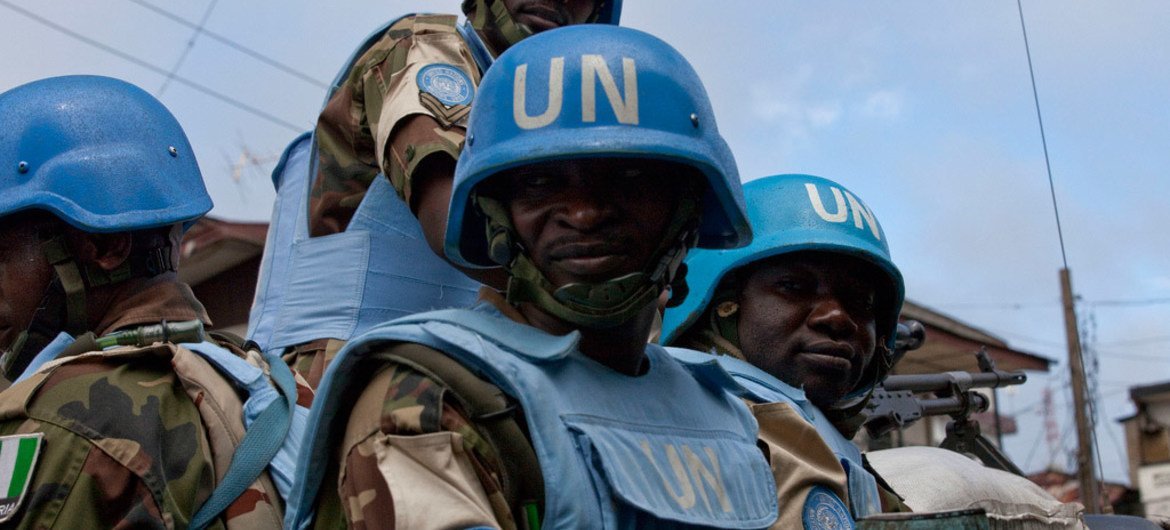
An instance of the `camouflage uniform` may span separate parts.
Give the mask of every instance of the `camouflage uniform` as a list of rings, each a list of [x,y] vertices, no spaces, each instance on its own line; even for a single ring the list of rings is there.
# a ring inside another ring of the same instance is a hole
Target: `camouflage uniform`
[[[388,176],[401,198],[410,201],[413,172],[430,156],[447,157],[453,165],[462,147],[469,105],[458,105],[449,108],[419,89],[415,80],[419,70],[430,64],[447,64],[460,68],[477,86],[480,74],[469,49],[455,27],[457,17],[453,15],[415,15],[398,21],[358,59],[345,81],[322,110],[316,130],[319,158],[319,170],[313,185],[309,227],[313,236],[319,236],[344,231],[373,179],[380,173]]]
[[[469,104],[447,107],[419,89],[415,78],[420,69],[431,64],[448,64],[458,67],[477,85],[480,73],[466,44],[455,28],[457,17],[453,15],[414,15],[399,20],[356,61],[345,81],[330,99],[320,114],[315,134],[318,153],[318,170],[313,183],[310,207],[309,228],[313,237],[344,232],[372,181],[381,174],[388,176],[400,198],[409,202],[413,175],[420,163],[431,157],[445,158],[453,166],[462,147]],[[315,389],[331,358],[346,342],[342,340],[324,338],[296,346],[285,357],[294,371]]]
[[[502,462],[494,449],[476,430],[447,389],[426,375],[406,366],[391,364],[382,368],[369,382],[354,405],[342,441],[329,469],[340,469],[339,477],[327,477],[318,500],[315,529],[348,528],[356,530],[395,529],[396,518],[405,528],[464,527],[480,524],[507,529],[517,528],[512,512],[502,492],[500,481]],[[441,469],[432,467],[429,476],[410,484],[421,491],[410,499],[393,498],[376,458],[388,436],[404,442],[401,451],[418,453],[431,452],[432,456],[420,456],[419,460],[449,459],[450,464]],[[513,320],[524,322],[524,318],[494,291],[484,287],[480,295]],[[408,437],[414,437],[419,444],[411,444]]]
[[[144,348],[125,348],[80,354],[53,361],[28,378],[0,394],[0,435],[44,433],[43,443],[23,504],[4,528],[110,528],[119,527],[186,528],[190,518],[206,500],[225,471],[244,430],[242,419],[243,402],[235,389],[202,357],[174,344],[160,343]],[[129,327],[166,321],[200,320],[208,324],[207,314],[188,288],[169,273],[145,281],[144,288],[114,304],[94,332],[104,334]],[[276,489],[265,473],[226,510],[213,528],[280,528],[282,516]],[[259,366],[264,366],[258,356],[235,349],[236,353]]]

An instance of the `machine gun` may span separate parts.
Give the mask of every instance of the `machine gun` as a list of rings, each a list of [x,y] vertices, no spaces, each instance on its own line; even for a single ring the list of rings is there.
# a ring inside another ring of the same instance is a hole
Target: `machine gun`
[[[988,410],[991,400],[985,395],[972,389],[993,388],[1023,384],[1027,376],[1021,371],[999,371],[983,347],[976,355],[980,371],[976,373],[956,371],[933,374],[895,375],[888,376],[881,385],[875,388],[865,410],[867,419],[864,425],[871,438],[879,437],[896,428],[903,428],[924,417],[948,415],[952,418],[946,428],[947,435],[939,447],[976,457],[988,466],[1022,475],[1022,471],[982,435],[978,422],[970,417],[974,414]],[[895,359],[921,346],[926,336],[921,323],[911,321],[906,324],[899,324],[895,347]],[[933,397],[915,395],[930,392]]]

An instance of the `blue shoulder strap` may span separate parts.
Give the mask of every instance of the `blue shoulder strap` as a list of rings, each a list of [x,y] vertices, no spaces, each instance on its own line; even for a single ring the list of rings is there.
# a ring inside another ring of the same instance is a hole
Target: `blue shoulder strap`
[[[55,359],[63,351],[76,341],[75,339],[67,333],[61,331],[52,341],[41,350],[13,383],[18,383],[26,379],[43,365]]]
[[[471,49],[472,55],[479,69],[481,74],[485,73],[494,61],[493,57],[480,37],[478,33],[472,26],[469,20],[466,19],[455,27]]]
[[[189,528],[201,530],[207,527],[259,477],[290,438],[298,438],[297,433],[290,437],[289,433],[296,401],[296,386],[291,370],[278,355],[265,353],[264,358],[270,368],[270,374],[279,391],[279,396],[271,396],[272,390],[262,372],[218,346],[206,342],[183,345],[200,354],[215,365],[226,375],[232,376],[247,388],[250,396],[244,410],[249,409],[249,403],[257,403],[267,397],[271,400],[247,427],[246,434],[234,453],[224,478],[192,518]],[[242,380],[241,364],[258,372],[260,376]]]

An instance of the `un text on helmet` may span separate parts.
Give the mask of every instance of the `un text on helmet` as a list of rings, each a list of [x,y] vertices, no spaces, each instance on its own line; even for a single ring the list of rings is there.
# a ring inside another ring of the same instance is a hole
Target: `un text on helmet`
[[[631,58],[622,58],[622,67],[624,95],[619,90],[614,76],[603,56],[586,54],[581,56],[581,122],[586,123],[597,122],[596,85],[599,80],[607,100],[619,123],[629,125],[639,125],[637,72],[635,60]],[[549,64],[548,87],[548,105],[542,113],[534,116],[527,113],[527,81],[528,63],[518,65],[515,70],[513,97],[513,114],[515,123],[521,128],[528,130],[544,127],[552,123],[560,116],[564,99],[564,57],[553,57]]]
[[[874,217],[870,210],[850,193],[833,186],[829,187],[835,199],[835,209],[833,213],[828,212],[823,202],[819,191],[816,185],[812,183],[804,183],[811,204],[814,210],[820,218],[827,222],[836,223],[845,223],[849,218],[851,213],[856,229],[863,229],[866,223],[877,240],[881,240],[880,230]]]

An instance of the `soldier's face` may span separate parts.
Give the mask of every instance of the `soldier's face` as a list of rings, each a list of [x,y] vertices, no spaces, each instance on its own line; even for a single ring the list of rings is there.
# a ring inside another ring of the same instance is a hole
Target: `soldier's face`
[[[534,32],[539,32],[569,25],[585,23],[593,12],[595,0],[503,0],[506,8],[516,21],[527,26]]]
[[[502,197],[508,206],[516,233],[529,256],[549,281],[558,287],[571,283],[604,281],[645,269],[668,226],[681,194],[677,167],[660,163],[617,159],[592,159],[530,166],[501,175]]]
[[[748,361],[794,387],[803,386],[810,401],[823,408],[840,399],[858,383],[876,348],[875,317],[875,298],[879,277],[866,262],[844,256],[817,252],[800,252],[772,257],[747,269],[740,294],[738,329],[742,351]]]
[[[0,218],[0,351],[8,349],[18,335],[28,327],[35,311],[53,277],[53,270],[41,251],[35,226],[19,221],[19,217]]]

